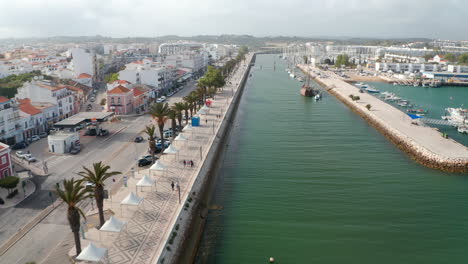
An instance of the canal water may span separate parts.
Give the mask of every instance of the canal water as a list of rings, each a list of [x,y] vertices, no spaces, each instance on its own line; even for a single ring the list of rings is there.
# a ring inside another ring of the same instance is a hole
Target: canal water
[[[410,101],[415,106],[411,108],[429,110],[425,117],[433,119],[441,119],[441,116],[446,115],[445,110],[447,108],[468,108],[468,87],[454,87],[446,86],[437,88],[406,86],[395,86],[391,84],[380,82],[370,82],[369,84],[382,92],[386,91],[391,92],[402,98]],[[451,126],[434,125],[430,125],[437,128],[442,132],[447,133],[450,137],[467,146],[468,146],[468,134],[464,134],[458,133],[456,128]],[[394,103],[395,106],[399,108],[406,112],[406,108],[401,108]]]
[[[299,95],[300,83],[288,77],[284,61],[273,55],[258,55],[255,70],[246,87],[230,137],[222,167],[219,171],[212,206],[195,263],[251,263],[267,263],[270,256],[274,256],[278,264],[307,263],[357,263],[362,264],[389,263],[466,263],[468,259],[468,176],[451,174],[429,169],[415,163],[380,134],[331,95],[325,94],[322,101],[317,102]],[[272,67],[276,60],[276,70]]]

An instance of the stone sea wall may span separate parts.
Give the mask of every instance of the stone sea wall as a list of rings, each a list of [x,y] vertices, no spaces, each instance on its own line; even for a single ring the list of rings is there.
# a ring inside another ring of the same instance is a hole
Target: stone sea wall
[[[456,173],[468,173],[468,160],[463,158],[457,159],[444,157],[432,152],[423,146],[422,146],[386,123],[364,107],[353,101],[347,96],[341,93],[332,87],[330,87],[318,78],[315,78],[314,80],[351,109],[351,110],[359,115],[386,137],[400,149],[409,155],[415,161],[427,167],[444,171]]]

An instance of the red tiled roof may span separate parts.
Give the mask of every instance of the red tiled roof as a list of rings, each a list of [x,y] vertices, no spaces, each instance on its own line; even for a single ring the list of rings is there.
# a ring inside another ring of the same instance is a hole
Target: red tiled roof
[[[4,103],[8,101],[9,101],[11,100],[3,96],[0,96],[0,103]]]
[[[119,94],[128,93],[130,90],[125,87],[121,85],[118,86],[107,92],[109,94]]]
[[[77,78],[77,79],[81,79],[92,78],[92,76],[86,73],[81,73]]]
[[[112,83],[114,84],[129,84],[131,83],[125,80],[117,80]]]
[[[20,101],[19,107],[21,111],[26,113],[32,115],[40,114],[42,111],[38,109],[31,105],[30,99],[28,98],[21,100]]]
[[[52,91],[55,91],[65,88],[64,86],[52,86],[40,83],[36,84],[40,87],[48,89]]]
[[[133,89],[134,97],[137,97],[144,94],[144,92],[137,88],[133,88],[132,91]]]

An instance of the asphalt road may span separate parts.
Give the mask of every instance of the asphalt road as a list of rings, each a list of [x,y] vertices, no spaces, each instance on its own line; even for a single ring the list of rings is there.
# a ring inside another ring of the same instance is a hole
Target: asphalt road
[[[106,164],[110,165],[112,170],[127,172],[133,167],[137,168],[136,159],[147,152],[148,144],[146,140],[140,143],[133,143],[134,137],[140,134],[146,125],[150,124],[151,118],[147,115],[131,118],[125,118],[118,122],[108,122],[102,126],[110,130],[110,135],[106,137],[82,137],[81,141],[83,146],[82,151],[77,155],[54,155],[47,152],[47,139],[45,138],[31,144],[28,150],[41,160],[47,160],[50,176],[46,177],[35,176],[33,180],[37,187],[36,192],[15,207],[6,209],[0,209],[0,244],[4,242],[23,226],[27,223],[44,208],[51,204],[55,197],[50,197],[49,192],[54,189],[57,182],[61,182],[63,179],[78,178],[76,173],[82,170],[82,166],[89,166],[98,161],[102,161]],[[62,240],[70,230],[66,218],[66,209],[63,205],[59,210],[55,210],[0,258],[0,264],[24,263],[29,260],[39,262],[46,257],[50,250]],[[196,82],[192,81],[183,89],[166,101],[170,104],[177,102],[196,88]],[[111,178],[106,185],[112,185]],[[24,254],[27,250],[28,254]]]

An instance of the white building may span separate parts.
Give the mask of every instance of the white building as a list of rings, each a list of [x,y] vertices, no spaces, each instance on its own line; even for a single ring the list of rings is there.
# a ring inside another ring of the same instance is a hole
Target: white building
[[[80,146],[80,141],[79,134],[76,132],[66,132],[60,131],[55,133],[48,136],[48,143],[49,151],[51,152],[60,154],[69,153],[72,148],[79,148]]]
[[[18,106],[15,101],[14,101],[0,95],[0,139],[1,141],[11,145],[12,144],[23,141],[23,136],[22,132],[23,132],[22,126],[20,122],[20,114]]]
[[[176,79],[176,72],[174,67],[166,66],[162,66],[161,64],[148,60],[141,60],[143,61],[138,61],[127,64],[125,70],[119,71],[119,76],[120,80],[124,80],[134,84],[142,84],[152,86],[158,89],[167,89],[172,87]]]
[[[456,73],[468,73],[468,66],[462,65],[448,65],[447,67],[447,71],[449,72]]]
[[[83,73],[84,73],[88,74],[92,76],[94,75],[94,71],[93,56],[91,53],[87,52],[83,49],[79,48],[74,48],[67,51],[67,55],[72,58],[69,67],[73,70],[74,76],[78,76]]]
[[[185,68],[190,69],[192,73],[200,75],[205,71],[208,64],[208,58],[206,53],[194,52],[187,53],[172,55],[167,55],[163,61],[164,65],[169,65],[175,68]]]
[[[34,102],[43,102],[52,104],[57,105],[58,109],[58,113],[57,114],[60,120],[68,117],[73,114],[74,106],[74,99],[73,92],[64,86],[57,86],[51,83],[44,80],[33,80],[33,81],[24,83],[22,87],[18,88],[18,92],[15,98],[21,99],[30,98],[34,104]]]
[[[74,78],[72,79],[75,81],[84,85],[85,85],[89,87],[93,87],[93,77],[89,74],[85,73],[81,73],[81,74]]]
[[[159,46],[159,53],[163,55],[167,55],[178,54],[182,52],[193,51],[201,50],[203,47],[203,45],[198,43],[191,43],[186,42],[182,43],[164,43]]]
[[[31,64],[24,61],[17,59],[13,59],[15,60],[0,60],[0,78],[4,78],[11,75],[15,74],[17,75],[25,73],[32,72],[33,68]]]
[[[403,63],[390,63],[382,62],[384,63],[377,62],[375,65],[375,70],[377,71],[386,72],[391,71],[397,73],[403,73],[410,72],[408,73],[421,72],[435,72],[440,71],[440,65],[436,64],[427,64],[421,63],[423,64]]]

